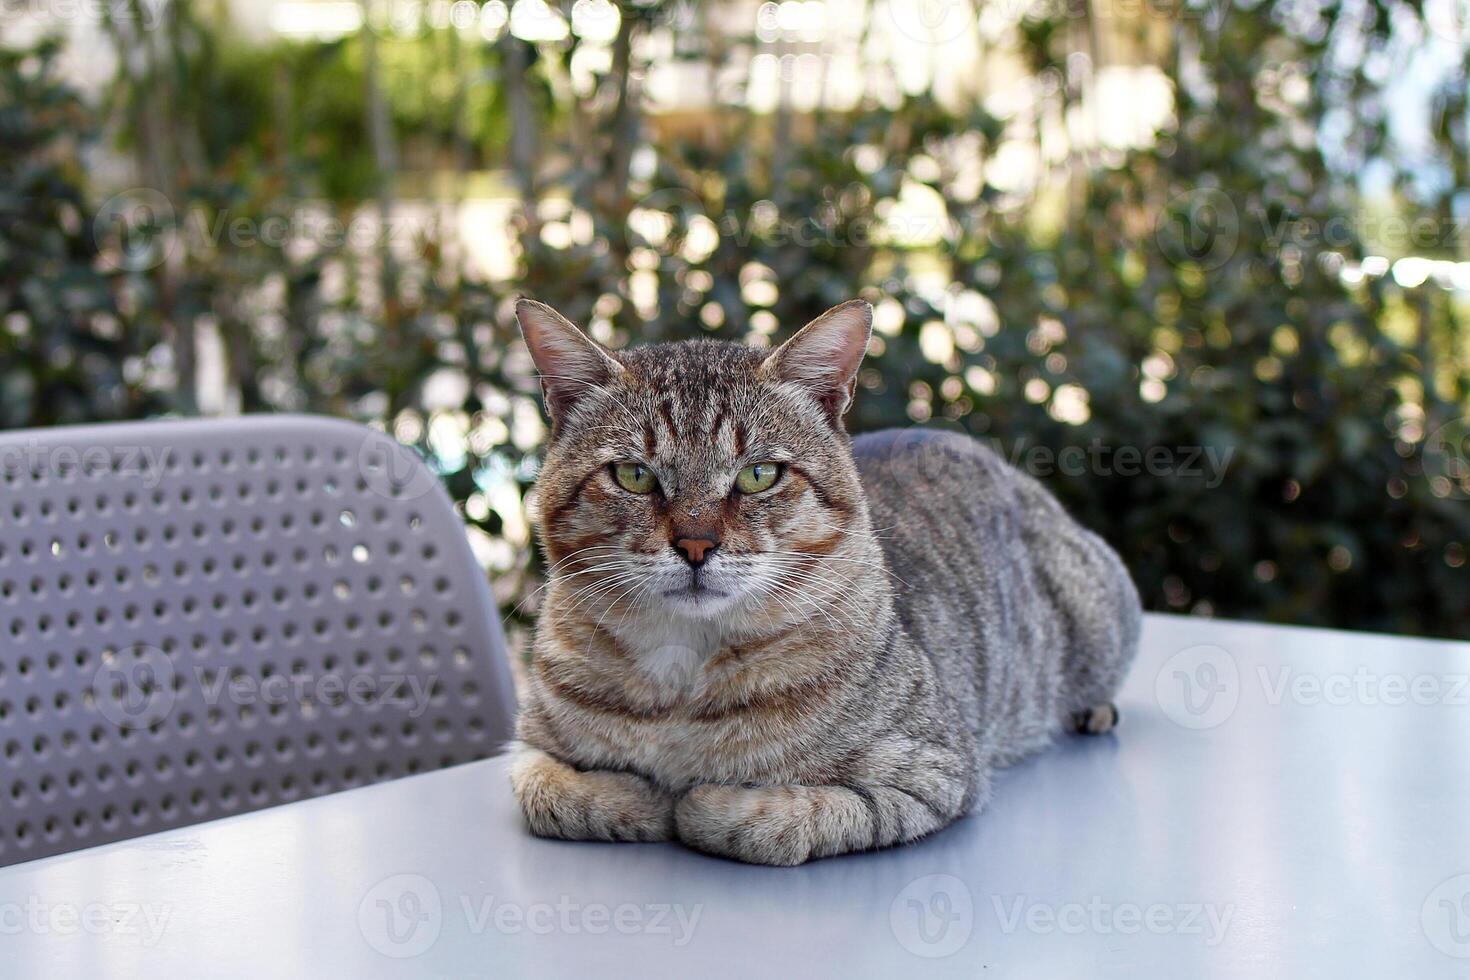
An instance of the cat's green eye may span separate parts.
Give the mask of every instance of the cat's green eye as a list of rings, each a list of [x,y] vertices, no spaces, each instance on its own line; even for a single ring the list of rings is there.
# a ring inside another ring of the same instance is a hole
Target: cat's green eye
[[[640,464],[626,462],[614,463],[611,470],[615,480],[623,489],[636,494],[647,494],[652,492],[658,484],[652,470]]]
[[[781,472],[780,464],[773,462],[764,462],[747,466],[738,473],[736,480],[736,486],[739,491],[745,494],[752,494],[759,493],[772,487],[777,481]]]

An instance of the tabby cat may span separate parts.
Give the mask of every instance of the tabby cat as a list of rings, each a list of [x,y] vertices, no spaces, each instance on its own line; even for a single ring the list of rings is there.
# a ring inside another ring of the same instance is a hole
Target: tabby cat
[[[991,772],[1043,747],[1065,728],[1100,735],[1118,720],[1111,700],[1134,655],[1141,620],[1137,593],[1118,557],[1098,537],[1077,525],[1044,488],[971,438],[937,431],[893,430],[849,439],[842,422],[870,336],[871,307],[853,300],[822,314],[775,351],[703,340],[609,352],[543,303],[521,300],[516,314],[541,380],[552,431],[536,491],[538,525],[550,571],[511,771],[513,789],[533,834],[577,840],[678,841],[704,852],[771,866],[908,842],[938,830],[986,802]]]

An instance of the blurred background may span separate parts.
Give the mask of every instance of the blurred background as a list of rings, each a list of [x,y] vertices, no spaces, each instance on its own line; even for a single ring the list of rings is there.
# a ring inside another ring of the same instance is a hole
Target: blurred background
[[[310,411],[365,421],[423,452],[451,490],[516,636],[535,617],[539,564],[526,513],[545,427],[510,307],[518,293],[549,301],[612,347],[705,335],[771,345],[832,304],[859,294],[876,305],[876,331],[850,428],[932,425],[969,431],[1042,480],[1122,553],[1152,610],[1466,638],[1470,630],[1470,198],[1470,5],[1463,0],[806,0],[687,3],[520,0],[0,0],[0,429],[175,415]]]

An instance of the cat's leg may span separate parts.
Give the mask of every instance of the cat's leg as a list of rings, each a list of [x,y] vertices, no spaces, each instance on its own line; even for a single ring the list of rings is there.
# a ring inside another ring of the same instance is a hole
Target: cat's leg
[[[678,839],[695,849],[751,863],[785,866],[798,865],[810,859],[910,842],[942,828],[969,810],[989,784],[986,775],[964,773],[948,764],[943,767],[918,766],[904,772],[892,771],[883,776],[871,772],[841,785],[792,785],[747,787],[711,784],[697,786],[681,797],[675,809]]]
[[[1071,720],[1075,732],[1079,734],[1092,735],[1101,735],[1112,731],[1118,724],[1120,717],[1117,707],[1111,702],[1104,702],[1073,713]]]
[[[673,797],[638,775],[609,771],[581,771],[536,748],[521,747],[511,767],[512,788],[532,832],[538,836],[575,840],[634,841],[660,841],[674,838]]]
[[[1065,705],[1073,732],[1096,736],[1112,731],[1120,721],[1115,699],[1136,653],[1141,627],[1141,612],[1137,592],[1121,560],[1099,537],[1081,529],[1072,529],[1074,554],[1082,557],[1072,559],[1089,572],[1070,586],[1058,581],[1053,590],[1068,597],[1070,607],[1069,618],[1076,632],[1075,644],[1063,664],[1071,691]]]

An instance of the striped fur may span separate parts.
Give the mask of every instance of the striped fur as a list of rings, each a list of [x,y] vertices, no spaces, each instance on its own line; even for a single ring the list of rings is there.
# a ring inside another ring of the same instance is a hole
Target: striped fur
[[[967,437],[923,430],[889,431],[849,440],[841,422],[868,337],[871,310],[861,302],[835,307],[774,352],[706,341],[606,352],[547,307],[522,300],[517,313],[543,382],[553,433],[537,488],[538,527],[551,571],[520,727],[512,784],[533,833],[570,839],[679,840],[703,851],[776,866],[918,839],[984,803],[993,771],[1043,747],[1061,731],[1105,732],[1117,718],[1110,702],[1134,653],[1139,629],[1138,595],[1113,551],[1069,518],[1042,486]],[[745,496],[732,487],[742,466],[781,462],[783,475],[769,491]],[[660,489],[644,496],[621,488],[609,467],[620,461],[648,466]],[[690,537],[719,541],[705,565],[693,569],[672,543]]]

